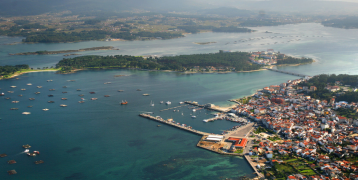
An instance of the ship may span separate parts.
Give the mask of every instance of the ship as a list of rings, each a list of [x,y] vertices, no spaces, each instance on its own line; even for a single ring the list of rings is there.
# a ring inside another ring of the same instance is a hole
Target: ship
[[[41,109],[44,111],[48,111],[50,109],[44,108],[46,109]]]
[[[95,92],[88,92],[91,94],[95,94]]]
[[[172,103],[169,101],[167,101],[166,104],[169,105]]]
[[[59,105],[62,107],[67,107],[67,105],[63,104]]]
[[[127,105],[128,103],[126,100],[124,101],[123,102],[122,100],[121,105]]]

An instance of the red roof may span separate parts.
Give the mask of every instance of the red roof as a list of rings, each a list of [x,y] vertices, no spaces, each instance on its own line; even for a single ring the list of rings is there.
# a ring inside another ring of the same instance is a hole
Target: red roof
[[[244,148],[246,146],[247,140],[246,138],[242,138],[241,140],[235,142],[234,146],[236,147],[240,147]]]

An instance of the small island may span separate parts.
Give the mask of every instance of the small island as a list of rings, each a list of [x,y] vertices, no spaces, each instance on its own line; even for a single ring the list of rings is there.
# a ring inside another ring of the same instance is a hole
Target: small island
[[[51,51],[45,51],[27,52],[22,53],[8,54],[11,55],[50,55],[57,54],[70,53],[77,52],[90,51],[107,50],[120,50],[110,46],[103,46],[101,47],[97,47],[87,48],[75,50],[69,50]],[[67,54],[63,56],[67,56],[74,55],[80,55],[78,54]]]
[[[217,43],[215,42],[194,42],[194,44],[203,45],[207,45]]]

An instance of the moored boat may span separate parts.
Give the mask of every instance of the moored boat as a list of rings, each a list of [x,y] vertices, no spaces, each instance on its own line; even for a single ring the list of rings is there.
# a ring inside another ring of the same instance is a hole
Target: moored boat
[[[84,103],[86,101],[79,101],[79,103]]]
[[[48,111],[50,109],[44,108],[46,109],[41,109],[44,111]]]
[[[169,101],[167,101],[166,104],[169,105],[172,103]]]
[[[67,105],[63,104],[59,105],[62,107],[67,107]]]
[[[37,88],[42,88],[42,86],[37,86]]]
[[[91,94],[95,94],[95,92],[88,92]]]
[[[48,101],[48,103],[54,103],[54,101]]]
[[[29,100],[35,100],[35,98],[29,98]]]
[[[121,105],[127,105],[128,103],[125,99],[125,101],[122,100]]]
[[[118,92],[123,92],[125,90],[118,90]]]
[[[22,88],[24,89],[21,89],[21,91],[25,91],[27,89]]]
[[[61,98],[61,100],[67,100],[67,98]]]
[[[104,97],[110,97],[110,95],[104,95]]]
[[[33,84],[29,83],[27,85],[31,86]]]
[[[77,91],[81,91],[81,89],[77,89]]]
[[[22,112],[22,114],[27,115],[31,114],[31,112]]]
[[[91,98],[91,100],[97,100],[97,98]]]

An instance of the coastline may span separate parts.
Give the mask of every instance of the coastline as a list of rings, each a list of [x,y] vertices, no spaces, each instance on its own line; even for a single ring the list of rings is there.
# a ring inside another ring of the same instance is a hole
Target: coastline
[[[2,80],[14,78],[21,75],[28,73],[41,72],[56,72],[60,70],[61,69],[47,69],[45,70],[33,70],[21,72],[17,71],[19,72],[16,72],[10,76],[5,78],[4,77],[0,77],[0,80]]]

